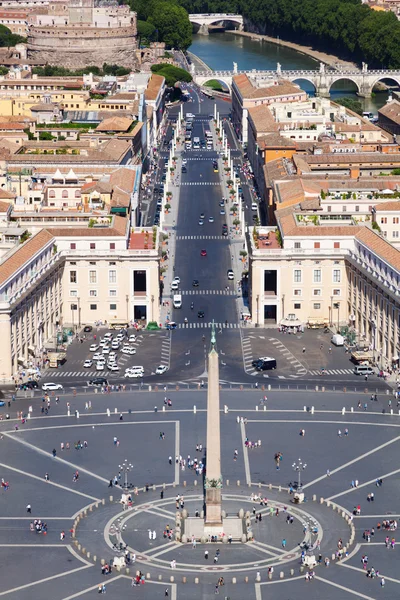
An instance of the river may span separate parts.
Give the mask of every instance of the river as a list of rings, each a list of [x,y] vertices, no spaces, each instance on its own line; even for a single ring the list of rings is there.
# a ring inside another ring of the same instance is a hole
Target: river
[[[270,43],[257,41],[225,32],[226,33],[213,33],[207,36],[194,34],[192,45],[188,49],[206,63],[209,67],[215,70],[232,70],[235,61],[239,70],[256,69],[275,70],[279,61],[283,69],[318,69],[318,62],[308,56],[286,47]],[[344,96],[357,98],[361,101],[364,109],[374,112],[387,102],[388,92],[376,91],[373,97],[368,99],[358,98],[353,82],[343,81],[335,84],[331,94],[332,100]],[[310,95],[314,95],[314,88],[308,81],[301,80],[297,83]]]

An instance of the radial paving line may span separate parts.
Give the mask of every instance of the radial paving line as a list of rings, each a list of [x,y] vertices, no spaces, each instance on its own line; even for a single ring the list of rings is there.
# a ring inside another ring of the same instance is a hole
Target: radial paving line
[[[246,432],[245,431],[245,426],[243,422],[241,422],[240,425],[242,440],[243,454],[245,470],[246,481],[247,485],[250,485],[251,483],[250,468],[249,464],[248,449],[245,445]]]
[[[1,592],[0,591],[0,596],[4,596],[16,592],[41,584],[46,583],[49,581],[70,575],[89,568],[94,566],[91,564],[86,564],[86,565],[61,573],[27,584],[11,589]],[[41,547],[46,548],[46,546],[37,546],[37,548]]]
[[[56,487],[83,497],[87,498],[96,502],[101,500],[100,499],[89,495],[79,491],[75,489],[68,488],[68,487],[58,483],[51,481],[47,481],[42,478],[32,474],[26,472],[14,467],[12,467],[3,463],[0,463],[0,466],[7,469],[20,474],[24,476],[32,478],[38,480],[46,485],[51,485],[54,487]]]
[[[8,437],[34,450],[40,454],[42,454],[52,459],[52,460],[60,462],[79,471],[95,478],[103,482],[109,483],[109,480],[87,470],[81,466],[70,462],[63,459],[59,457],[55,457],[49,452],[43,450],[24,440],[18,438],[18,436],[12,436],[8,434],[4,434]],[[97,501],[98,499],[85,494],[81,494],[90,499]]]
[[[365,595],[350,588],[348,588],[339,584],[316,575],[315,579],[347,592],[365,600],[376,600],[376,599],[370,596]],[[362,571],[365,576],[365,571],[361,569],[357,569],[357,570]],[[342,566],[346,566],[348,565],[344,565]]]
[[[358,485],[357,487],[351,488],[327,498],[326,500],[333,500],[337,498],[347,494],[355,491],[359,489],[375,483],[377,478],[378,477]],[[380,478],[386,480],[387,478],[397,474],[400,473],[400,469],[396,470],[379,476],[378,478]]]
[[[390,445],[400,440],[400,435],[382,444],[346,463],[329,472],[332,475],[346,468],[351,465],[356,463]],[[326,478],[327,476],[326,474],[322,476],[303,486],[303,490],[318,482]]]
[[[175,464],[175,484],[179,484],[180,476],[179,459],[177,463],[176,458],[180,456],[180,423],[179,421],[175,421],[175,458],[174,456]]]

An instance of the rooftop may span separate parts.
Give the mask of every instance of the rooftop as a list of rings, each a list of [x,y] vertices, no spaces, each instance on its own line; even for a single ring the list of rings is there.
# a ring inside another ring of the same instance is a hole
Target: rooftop
[[[400,102],[396,100],[392,100],[392,101],[388,103],[384,106],[378,110],[378,115],[381,115],[391,120],[396,124],[400,124]]]
[[[382,237],[369,228],[363,227],[356,235],[356,239],[366,245],[371,250],[381,257],[384,260],[397,270],[400,271],[400,251],[393,246]]]
[[[297,85],[285,80],[282,80],[271,82],[271,85],[266,85],[263,87],[255,85],[253,83],[247,74],[241,74],[233,77],[233,81],[240,92],[243,98],[262,98],[299,94],[306,95],[306,93],[302,90]]]
[[[153,241],[153,234],[152,229],[146,232],[138,231],[131,232],[129,242],[129,246],[128,246],[130,250],[155,249],[155,245]]]
[[[0,264],[0,284],[2,284],[6,281],[30,259],[50,242],[54,240],[54,236],[47,230],[42,230],[20,246]]]
[[[148,101],[156,100],[159,94],[161,89],[165,82],[165,78],[163,76],[153,73],[148,83],[147,87],[145,91],[145,99]]]

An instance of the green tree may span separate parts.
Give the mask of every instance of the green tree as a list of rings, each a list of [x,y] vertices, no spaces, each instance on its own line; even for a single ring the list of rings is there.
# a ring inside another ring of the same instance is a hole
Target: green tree
[[[147,21],[138,20],[137,23],[137,27],[138,35],[139,35],[141,39],[150,40],[151,40],[155,31],[155,26],[151,23]]]
[[[158,37],[160,41],[164,41],[167,47],[186,50],[190,45],[192,40],[192,25],[189,20],[187,11],[183,8],[172,2],[159,2],[155,4],[154,11],[149,18],[149,22],[152,23],[158,32]]]
[[[10,29],[9,29],[3,25],[0,25],[0,47],[10,47],[14,46],[19,43],[23,43],[26,42],[26,38],[12,33]]]
[[[166,63],[162,63],[151,66],[152,73],[156,73],[166,78],[166,86],[172,87],[179,81],[184,82],[188,82],[192,81],[192,76],[186,70]]]
[[[347,108],[360,115],[362,115],[363,111],[363,109],[362,105],[360,101],[353,98],[346,97],[342,97],[335,100],[338,104],[339,104]]]

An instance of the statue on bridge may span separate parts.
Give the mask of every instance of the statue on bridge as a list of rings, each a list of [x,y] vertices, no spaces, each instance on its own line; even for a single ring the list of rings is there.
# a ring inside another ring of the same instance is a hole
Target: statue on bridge
[[[321,62],[320,64],[319,71],[322,74],[326,73],[325,72],[325,64]]]
[[[236,74],[238,73],[238,66],[236,62],[233,62],[233,73]]]
[[[195,66],[193,62],[190,65],[190,71],[192,75],[192,77],[195,73]]]
[[[277,66],[277,75],[280,76],[282,75],[281,65],[278,61]]]
[[[368,71],[368,64],[364,62],[362,62],[362,73],[367,73]]]

